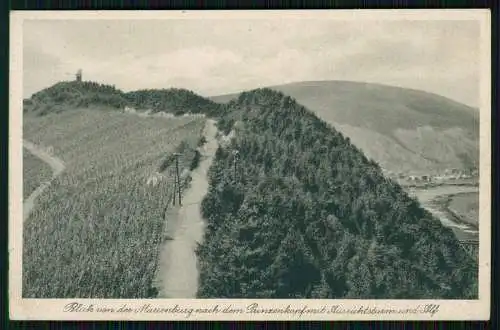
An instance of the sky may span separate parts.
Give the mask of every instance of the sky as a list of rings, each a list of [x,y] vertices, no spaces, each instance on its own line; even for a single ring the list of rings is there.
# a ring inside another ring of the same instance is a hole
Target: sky
[[[480,26],[478,21],[424,21],[370,20],[364,21],[320,19],[220,19],[116,20],[25,20],[23,28],[23,94],[24,98],[61,80],[73,80],[77,69],[83,69],[83,79],[114,85],[125,91],[149,88],[188,88],[204,96],[221,95],[254,88],[300,81],[339,80],[371,82],[422,90],[438,94],[475,107],[479,105],[479,46]]]

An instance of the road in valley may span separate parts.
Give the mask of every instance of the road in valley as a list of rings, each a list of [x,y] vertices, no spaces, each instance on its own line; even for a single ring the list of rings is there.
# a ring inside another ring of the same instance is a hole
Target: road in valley
[[[65,167],[63,161],[58,158],[53,156],[34,144],[26,140],[23,140],[23,147],[50,166],[53,172],[52,178],[48,181],[43,182],[36,190],[31,193],[29,197],[23,201],[23,221],[25,221],[29,216],[35,204],[37,197],[41,195],[45,189],[49,186],[53,179],[55,178],[63,172]]]
[[[197,257],[195,251],[198,242],[202,241],[205,223],[200,210],[201,202],[208,190],[208,185],[207,173],[218,146],[218,142],[215,136],[217,129],[213,120],[207,120],[204,133],[207,142],[199,149],[202,157],[198,167],[191,172],[191,182],[183,197],[183,205],[166,220],[174,222],[168,224],[171,240],[166,241],[160,253],[157,278],[158,298],[195,298],[198,288],[198,274]]]

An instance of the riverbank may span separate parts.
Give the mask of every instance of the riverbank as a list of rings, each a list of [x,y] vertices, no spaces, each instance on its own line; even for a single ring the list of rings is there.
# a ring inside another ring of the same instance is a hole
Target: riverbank
[[[441,221],[443,225],[452,229],[459,240],[478,240],[478,213],[474,224],[474,219],[467,219],[450,209],[450,203],[453,198],[461,194],[469,194],[476,193],[479,199],[479,188],[474,185],[441,185],[439,186],[424,188],[407,188],[407,190],[412,196],[417,198],[423,207],[425,208]]]
[[[471,225],[478,227],[479,213],[479,193],[460,193],[450,197],[448,201],[448,209],[458,217],[462,219]]]

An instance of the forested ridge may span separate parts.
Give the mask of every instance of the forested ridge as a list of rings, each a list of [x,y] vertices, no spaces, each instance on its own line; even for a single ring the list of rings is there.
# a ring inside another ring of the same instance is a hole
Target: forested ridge
[[[164,112],[176,115],[181,115],[188,113],[205,114],[211,116],[218,114],[224,107],[189,90],[176,88],[164,89],[152,89],[124,92],[114,86],[88,81],[70,81],[57,83],[32,95],[32,97],[23,101],[24,112],[35,112],[42,115],[52,112],[59,112],[74,108],[102,107],[114,109],[122,109],[127,106],[142,110],[151,110],[151,112]]]
[[[204,240],[197,250],[200,266],[199,297],[236,298],[387,298],[397,299],[477,298],[477,265],[461,248],[453,233],[405,193],[399,185],[384,177],[378,164],[368,159],[345,137],[291,98],[270,89],[257,89],[243,94],[227,105],[227,112],[219,120],[219,129],[224,133],[234,130],[234,137],[229,144],[218,149],[209,173],[209,191],[202,203],[202,211],[207,223]]]
[[[86,82],[71,81],[69,82],[59,82],[50,87],[33,94],[31,98],[24,100],[23,104],[24,112],[36,112],[42,116],[51,112],[59,112],[67,110],[69,108],[85,108],[91,106],[103,106],[113,108],[123,108],[127,103],[124,97],[124,93],[113,86],[92,82]]]
[[[154,112],[165,112],[180,115],[186,113],[188,108],[190,113],[201,113],[209,115],[213,115],[220,106],[216,103],[210,100],[200,96],[189,90],[183,89],[172,88],[170,89],[154,89],[140,90],[127,93],[125,96],[131,106],[141,109],[150,109]]]

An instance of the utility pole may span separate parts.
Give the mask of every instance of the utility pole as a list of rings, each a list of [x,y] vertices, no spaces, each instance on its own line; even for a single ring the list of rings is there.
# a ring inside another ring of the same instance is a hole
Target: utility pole
[[[236,181],[237,169],[237,161],[239,157],[239,151],[237,150],[233,150],[233,156],[234,172],[234,177]]]
[[[173,201],[173,205],[175,205],[176,194],[178,194],[179,205],[182,205],[181,194],[181,185],[180,181],[179,168],[178,159],[181,154],[179,153],[174,153],[173,155],[175,156],[176,160],[176,170],[174,184],[174,190]]]

